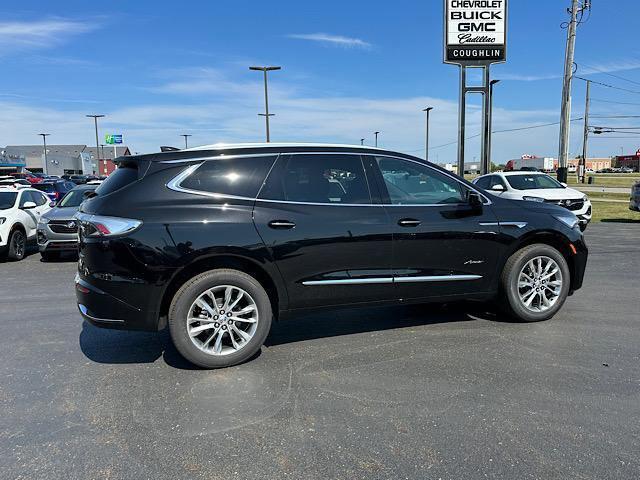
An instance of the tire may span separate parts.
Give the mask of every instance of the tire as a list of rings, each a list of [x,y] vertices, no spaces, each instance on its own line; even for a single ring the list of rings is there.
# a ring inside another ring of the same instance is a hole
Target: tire
[[[27,244],[27,239],[25,234],[21,229],[16,229],[11,232],[8,243],[8,250],[7,259],[14,261],[18,261],[23,259],[25,255]]]
[[[41,254],[42,260],[47,262],[57,260],[61,257],[59,252],[43,251],[42,251]]]
[[[546,320],[554,316],[563,305],[568,295],[571,280],[569,268],[566,259],[557,249],[545,244],[534,244],[521,249],[513,254],[506,262],[501,278],[503,297],[501,304],[502,309],[508,314],[518,320],[526,322],[533,322]],[[542,275],[535,273],[538,269],[538,259],[540,259]],[[555,271],[557,266],[557,273],[547,279],[549,273]],[[548,264],[552,265],[545,273],[544,270]]]
[[[265,290],[257,280],[244,272],[228,269],[217,269],[200,274],[187,281],[175,294],[168,311],[168,323],[172,340],[176,348],[183,357],[195,365],[205,368],[223,368],[241,363],[252,357],[262,346],[270,330],[273,314],[270,300]],[[231,308],[233,318],[246,318],[242,321],[234,321],[225,316],[228,312],[223,312],[223,305],[228,288],[232,290],[231,299],[227,302]],[[218,308],[214,310],[212,298],[205,292],[213,292]],[[243,294],[235,308],[233,304],[241,290]],[[199,307],[203,298],[207,305],[207,309]],[[241,330],[251,338],[246,339],[236,330]],[[194,336],[193,333],[202,327],[206,328]],[[252,320],[255,315],[255,323],[247,323]],[[190,314],[193,321],[187,321]],[[241,348],[235,348],[238,342]],[[222,350],[216,352],[216,347]],[[188,334],[191,328],[192,335]],[[247,313],[241,312],[249,309]],[[213,318],[220,320],[214,322]]]

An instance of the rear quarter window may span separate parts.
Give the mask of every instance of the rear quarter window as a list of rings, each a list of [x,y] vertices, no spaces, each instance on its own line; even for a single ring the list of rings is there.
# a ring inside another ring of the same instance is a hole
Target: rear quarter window
[[[277,156],[261,156],[241,158],[218,159],[206,161],[189,176],[180,183],[179,187],[190,190],[227,195],[255,198]]]
[[[94,191],[99,195],[106,195],[121,189],[130,184],[138,180],[138,169],[136,165],[126,165],[118,168],[110,174],[104,182],[98,186],[98,188]]]

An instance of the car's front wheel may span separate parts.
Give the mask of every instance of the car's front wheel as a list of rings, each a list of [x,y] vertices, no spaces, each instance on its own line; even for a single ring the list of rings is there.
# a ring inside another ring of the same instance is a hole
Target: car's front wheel
[[[22,230],[16,229],[11,232],[8,243],[8,260],[18,261],[23,259],[25,255],[27,242],[27,238],[25,234]]]
[[[265,290],[257,280],[244,272],[228,269],[211,270],[196,276],[184,284],[176,293],[169,309],[168,320],[171,337],[178,351],[189,361],[204,368],[219,368],[238,364],[250,358],[260,349],[269,332],[273,315],[270,300]]]
[[[506,263],[501,278],[504,295],[503,304],[507,313],[522,321],[530,322],[546,320],[555,315],[564,303],[568,295],[570,286],[570,273],[566,259],[557,249],[545,244],[534,244],[521,249],[513,254]]]

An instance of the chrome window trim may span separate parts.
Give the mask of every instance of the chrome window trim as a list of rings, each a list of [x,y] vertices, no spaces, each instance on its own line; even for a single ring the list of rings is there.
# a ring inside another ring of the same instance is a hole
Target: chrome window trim
[[[377,284],[400,283],[423,283],[430,282],[453,281],[468,281],[481,279],[482,275],[439,275],[437,276],[387,277],[382,277],[355,279],[318,280],[310,281],[303,281],[302,285],[309,286],[356,284]]]
[[[302,205],[329,206],[356,207],[448,207],[468,205],[464,203],[444,204],[397,204],[387,203],[353,204],[308,202],[266,199],[258,198],[267,179],[278,160],[277,157],[272,165],[255,197],[247,197],[188,189],[180,186],[181,182],[207,161],[218,159],[226,159],[273,156],[290,155],[356,155],[361,157],[366,156],[378,156],[413,162],[445,175],[463,186],[472,190],[480,195],[486,201],[484,205],[492,205],[491,200],[479,191],[461,182],[454,176],[436,169],[427,164],[411,159],[389,155],[375,155],[370,152],[315,151],[311,152],[299,151],[301,152],[293,152],[257,154],[227,155],[222,154],[217,156],[162,161],[161,163],[187,163],[195,161],[201,162],[190,166],[167,183],[166,187],[177,192],[193,194],[218,199],[227,199],[260,202]]]

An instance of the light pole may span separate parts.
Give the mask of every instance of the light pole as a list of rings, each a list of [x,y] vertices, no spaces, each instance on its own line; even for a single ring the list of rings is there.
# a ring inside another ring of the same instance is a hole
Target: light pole
[[[256,71],[262,71],[264,75],[264,81],[265,103],[265,114],[257,114],[260,116],[264,116],[266,123],[266,142],[270,143],[269,117],[275,114],[269,114],[268,103],[268,89],[267,72],[272,71],[279,70],[282,68],[279,66],[252,66],[248,69]]]
[[[193,136],[190,134],[181,134],[180,136],[184,137],[185,147],[186,150],[188,147],[188,137]]]
[[[362,138],[360,140],[360,144],[363,145],[364,145],[364,140],[366,139]]]
[[[99,149],[98,123],[98,118],[102,118],[106,115],[100,114],[88,114],[90,115],[86,115],[86,117],[95,119],[94,120],[95,127],[96,149],[96,154],[97,166],[99,169],[99,158],[100,154]],[[95,169],[94,171],[91,173],[95,173]]]
[[[422,110],[422,111],[426,113],[426,124],[425,145],[425,160],[429,161],[429,138],[430,116],[430,112],[435,107],[428,107]]]
[[[46,137],[50,135],[51,134],[45,133],[41,133],[37,135],[42,136],[43,140],[44,160],[44,172],[43,172],[46,176],[48,173],[48,159],[47,154]]]
[[[377,132],[374,132],[375,138],[375,147],[378,147],[378,136],[380,132],[379,131],[375,131]]]
[[[493,108],[493,94],[494,86],[501,81],[499,79],[495,79],[490,81],[489,88],[489,110],[488,123],[486,143],[486,156],[488,160],[488,167],[489,171],[484,173],[490,173],[492,160],[492,130]]]

